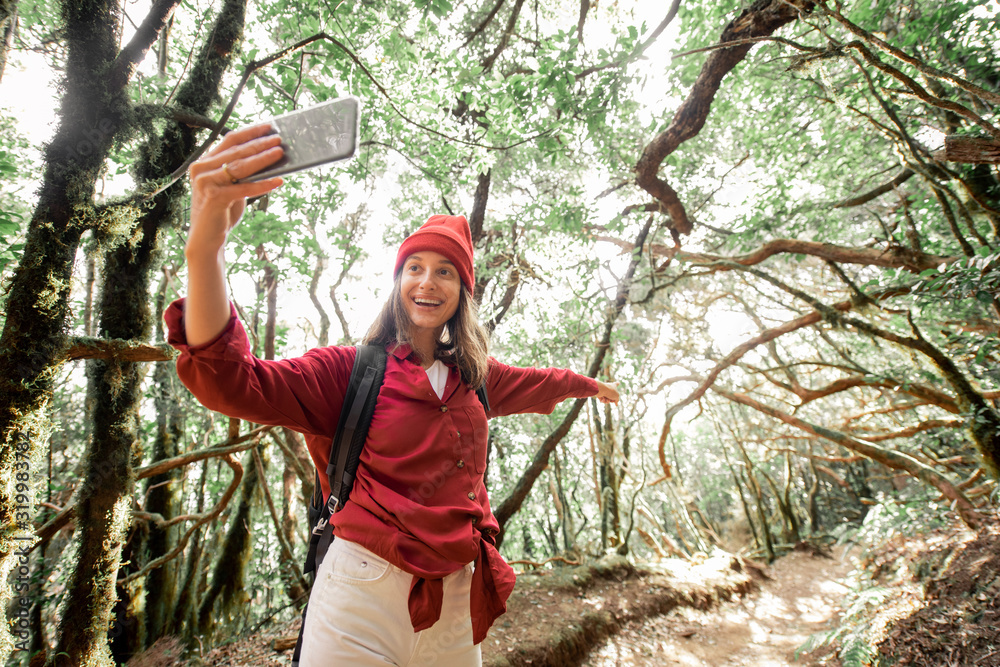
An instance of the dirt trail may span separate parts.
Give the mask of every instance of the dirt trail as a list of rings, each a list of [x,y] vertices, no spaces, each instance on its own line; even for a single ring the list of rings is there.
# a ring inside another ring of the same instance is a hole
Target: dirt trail
[[[758,592],[738,600],[722,604],[707,612],[682,607],[668,614],[628,625],[594,650],[583,664],[592,667],[628,666],[685,667],[803,667],[838,664],[834,658],[823,656],[830,651],[822,649],[811,655],[801,655],[795,661],[795,651],[805,643],[810,635],[833,629],[846,589],[843,578],[856,565],[851,555],[841,554],[833,559],[795,552],[777,561],[767,572],[770,579],[764,582]]]

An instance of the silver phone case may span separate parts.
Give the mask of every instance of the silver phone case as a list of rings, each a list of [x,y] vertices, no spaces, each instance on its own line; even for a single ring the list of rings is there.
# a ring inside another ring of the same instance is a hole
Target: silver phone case
[[[242,179],[238,182],[254,182],[353,158],[358,151],[361,102],[355,97],[349,96],[340,98],[278,116],[272,119],[270,123],[274,132],[281,136],[284,155],[280,161],[264,170]]]

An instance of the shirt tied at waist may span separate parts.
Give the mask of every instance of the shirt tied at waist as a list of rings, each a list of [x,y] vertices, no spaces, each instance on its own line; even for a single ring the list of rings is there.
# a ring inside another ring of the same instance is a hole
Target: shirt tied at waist
[[[506,612],[506,602],[514,587],[516,577],[512,568],[502,558],[492,542],[492,537],[480,539],[480,548],[471,583],[470,606],[474,643],[479,644],[484,640],[495,619]],[[408,606],[414,633],[431,627],[440,619],[443,597],[443,578],[430,579],[414,575],[408,598]]]

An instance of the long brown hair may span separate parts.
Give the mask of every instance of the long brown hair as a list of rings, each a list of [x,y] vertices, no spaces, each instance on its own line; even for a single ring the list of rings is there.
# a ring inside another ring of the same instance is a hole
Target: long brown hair
[[[463,381],[476,390],[485,384],[488,368],[489,337],[478,317],[478,307],[469,289],[463,283],[456,312],[447,322],[435,352],[435,358],[458,366]],[[409,336],[411,322],[402,305],[401,288],[401,273],[397,273],[390,296],[365,336],[363,344],[399,346],[412,343]]]

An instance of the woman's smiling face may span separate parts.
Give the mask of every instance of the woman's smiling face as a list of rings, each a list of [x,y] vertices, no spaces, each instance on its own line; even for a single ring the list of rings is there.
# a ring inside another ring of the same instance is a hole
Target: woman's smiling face
[[[417,338],[421,330],[433,332],[434,340],[438,338],[444,326],[457,311],[462,287],[462,282],[456,269],[452,262],[442,255],[433,251],[420,251],[407,257],[401,270],[400,295],[403,307],[411,322],[410,337]]]

